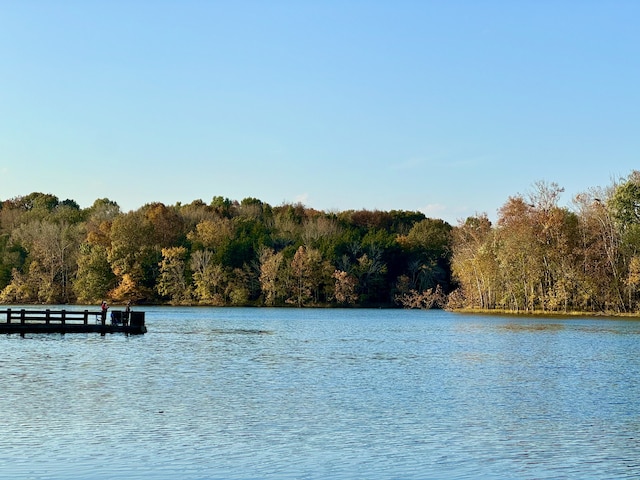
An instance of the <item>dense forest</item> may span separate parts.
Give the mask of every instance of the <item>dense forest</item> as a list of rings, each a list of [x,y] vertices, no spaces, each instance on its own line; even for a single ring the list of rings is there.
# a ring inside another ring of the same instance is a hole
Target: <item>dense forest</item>
[[[82,209],[72,200],[61,201],[53,194],[33,193],[4,201],[0,210],[0,303],[96,303],[105,298],[111,302],[162,303],[191,305],[346,306],[441,306],[452,287],[449,260],[450,225],[443,221],[426,218],[423,213],[402,211],[351,211],[327,213],[292,204],[273,207],[253,197],[239,202],[216,196],[207,204],[200,200],[184,205],[149,204],[124,214],[113,200],[98,198],[90,208]]]
[[[613,181],[610,186],[593,188],[572,198],[572,209],[558,204],[563,190],[556,183],[537,182],[530,194],[511,196],[499,210],[495,226],[484,213],[465,219],[455,226],[413,211],[362,211],[324,212],[293,203],[273,207],[253,197],[237,202],[217,195],[208,204],[199,199],[187,205],[152,203],[125,214],[112,199],[99,199],[84,210],[73,200],[60,201],[54,194],[34,193],[0,202],[0,303],[96,303],[100,301],[229,306],[338,306],[427,308],[440,307],[531,312],[637,312],[640,308],[640,172],[634,171],[626,178]]]

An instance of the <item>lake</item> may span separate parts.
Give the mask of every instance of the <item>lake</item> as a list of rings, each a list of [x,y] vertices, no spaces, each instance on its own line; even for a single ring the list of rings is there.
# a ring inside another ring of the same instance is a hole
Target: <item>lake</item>
[[[640,321],[596,318],[537,318],[463,315],[440,311],[382,310],[145,307],[148,333],[141,336],[83,334],[0,336],[0,479],[169,479],[338,478],[467,479],[640,478]]]

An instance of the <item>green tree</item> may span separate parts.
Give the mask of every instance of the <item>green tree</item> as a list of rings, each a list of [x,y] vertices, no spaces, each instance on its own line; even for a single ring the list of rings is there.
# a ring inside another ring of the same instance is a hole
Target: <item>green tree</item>
[[[357,279],[360,293],[360,301],[364,303],[372,303],[376,301],[380,301],[379,291],[384,283],[384,277],[387,272],[387,266],[383,258],[383,249],[375,244],[369,247],[368,252],[365,252],[358,256],[351,272]]]
[[[111,243],[108,252],[108,258],[112,271],[116,275],[118,286],[109,294],[113,299],[119,301],[130,299],[154,299],[155,282],[158,275],[161,252],[155,247],[153,227],[146,219],[143,212],[139,210],[129,212],[114,218],[110,231]]]
[[[160,263],[160,275],[157,284],[157,290],[161,295],[169,297],[172,304],[182,304],[190,302],[191,298],[191,290],[187,278],[186,263],[187,249],[184,247],[169,247],[162,249],[162,260]]]
[[[14,243],[10,241],[10,234],[0,234],[0,290],[4,289],[11,281],[13,269],[19,271],[24,264],[27,256],[27,253],[23,247],[19,244]]]
[[[78,301],[85,303],[96,303],[108,297],[108,292],[112,290],[116,285],[116,277],[112,271],[108,259],[107,248],[102,245],[85,242],[80,246],[78,260],[78,269],[76,279],[73,286],[74,292],[77,297]]]
[[[408,261],[407,273],[411,283],[411,288],[420,292],[440,286],[449,289],[450,279],[450,261],[451,225],[441,220],[423,219],[413,225],[406,235],[398,235],[397,241],[407,253]]]
[[[104,222],[112,222],[114,218],[115,218],[121,214],[119,205],[115,202],[106,198],[102,198],[94,201],[91,207],[87,208],[87,221],[92,223],[98,225]]]
[[[219,216],[229,218],[232,216],[233,203],[229,198],[223,198],[222,196],[214,196],[210,205],[212,208]]]
[[[609,203],[614,218],[624,230],[632,226],[640,224],[640,171],[635,170],[622,182],[615,187]]]
[[[620,235],[621,246],[621,253],[624,263],[622,275],[626,276],[625,283],[627,294],[628,309],[634,309],[639,297],[639,284],[635,280],[637,265],[637,259],[640,255],[640,171],[634,170],[625,180],[613,188],[613,193],[608,202],[608,206]]]
[[[242,268],[234,268],[230,274],[227,289],[227,294],[230,301],[231,305],[237,306],[248,305],[250,302],[252,289],[251,285],[253,281],[253,273],[247,265]]]

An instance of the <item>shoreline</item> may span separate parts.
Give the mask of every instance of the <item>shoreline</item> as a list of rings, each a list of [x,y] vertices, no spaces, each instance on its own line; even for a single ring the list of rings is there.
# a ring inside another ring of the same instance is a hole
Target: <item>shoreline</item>
[[[503,309],[490,309],[468,308],[462,308],[460,309],[445,309],[449,312],[461,314],[490,315],[521,317],[536,317],[573,318],[600,318],[623,319],[640,319],[640,312],[624,312],[620,313],[610,312],[601,312],[575,311],[563,312],[538,310],[526,311],[521,310],[519,311]]]

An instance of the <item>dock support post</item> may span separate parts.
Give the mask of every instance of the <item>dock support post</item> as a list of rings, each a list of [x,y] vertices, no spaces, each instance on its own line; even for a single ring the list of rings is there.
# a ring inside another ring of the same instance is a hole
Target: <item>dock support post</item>
[[[66,310],[64,308],[61,312],[61,324],[64,325],[65,325]]]
[[[23,324],[25,323],[25,309],[21,309],[20,314],[20,323]]]
[[[88,310],[85,309],[84,312],[84,325],[87,325],[88,323]]]
[[[7,323],[10,324],[11,322],[11,308],[8,308],[7,311]]]
[[[45,312],[45,322],[46,324],[50,324],[50,309],[46,309]]]

